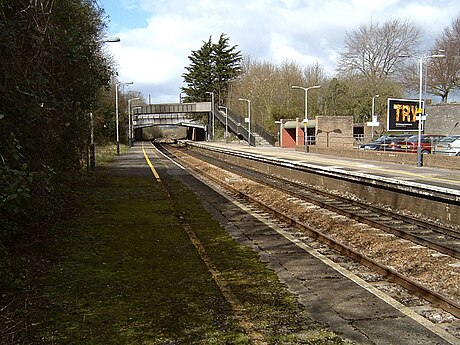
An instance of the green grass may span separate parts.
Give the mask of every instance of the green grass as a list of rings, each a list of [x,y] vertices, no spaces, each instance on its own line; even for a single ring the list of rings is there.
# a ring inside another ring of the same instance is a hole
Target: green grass
[[[202,207],[196,197],[175,179],[164,181],[173,196],[172,200],[166,198],[163,189],[150,178],[114,176],[100,170],[78,186],[79,213],[54,229],[54,240],[42,244],[37,250],[52,263],[36,284],[39,290],[41,310],[35,314],[36,325],[30,333],[34,343],[71,344],[251,344],[250,340],[233,316],[233,312],[186,233],[180,222],[188,222],[201,241],[213,263],[244,307],[248,317],[269,344],[345,344],[342,340],[333,334],[322,331],[320,327],[305,316],[300,305],[252,250],[236,243]]]
[[[115,160],[117,152],[117,148],[115,142],[110,144],[102,145],[101,146],[97,145],[95,147],[95,161],[97,167],[107,167]],[[124,154],[129,150],[128,145],[120,144],[120,154]]]

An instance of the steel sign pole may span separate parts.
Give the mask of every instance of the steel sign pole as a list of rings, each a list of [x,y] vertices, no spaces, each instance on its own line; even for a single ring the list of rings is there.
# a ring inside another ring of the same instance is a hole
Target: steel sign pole
[[[115,84],[116,88],[115,89],[116,92],[115,97],[116,121],[116,140],[117,154],[119,157],[120,153],[119,132],[119,114],[118,95],[118,85],[130,85],[134,83],[132,82],[123,82],[125,83],[120,82]]]
[[[218,108],[224,110],[225,112],[225,142],[228,143],[228,111],[227,107],[223,106],[218,106]]]
[[[422,157],[421,143],[422,127],[422,118],[423,112],[418,113],[418,136],[417,157],[417,167],[421,167],[423,166]],[[423,75],[423,62],[424,56],[420,57],[419,66],[419,110],[422,109],[422,97]]]
[[[247,99],[239,98],[240,101],[244,101],[248,103],[248,143],[250,147],[251,145],[251,101]]]
[[[423,118],[425,114],[424,111],[424,107],[422,102],[423,84],[423,60],[431,58],[443,58],[447,57],[443,54],[435,54],[431,55],[414,56],[406,55],[399,55],[399,57],[410,57],[419,59],[419,100],[418,123],[418,129],[417,152],[417,167],[423,167],[422,153],[421,142],[422,128],[422,124]],[[438,50],[441,52],[444,50]]]
[[[120,155],[119,136],[119,115],[118,96],[118,83],[116,83],[115,93],[115,97],[116,123],[116,147],[118,157]]]

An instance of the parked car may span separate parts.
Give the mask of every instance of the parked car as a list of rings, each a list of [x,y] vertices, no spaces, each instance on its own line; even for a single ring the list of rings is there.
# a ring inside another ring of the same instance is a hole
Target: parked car
[[[359,145],[359,147],[357,148],[364,150],[378,150],[382,144],[384,144],[388,141],[389,141],[391,137],[386,135],[383,135],[374,141],[369,143]]]
[[[411,153],[416,153],[418,146],[418,135],[414,135],[399,141],[398,140],[396,150],[399,151]],[[440,135],[422,134],[421,139],[421,150],[422,154],[427,154],[431,153],[432,149],[438,140],[446,136]]]
[[[409,138],[413,134],[400,134],[398,135],[392,136],[388,138],[385,142],[381,144],[378,150],[387,151],[395,151],[397,148],[397,143],[402,140]]]
[[[382,150],[387,149],[391,150],[396,142],[404,138],[411,136],[411,134],[406,134],[398,135],[391,134],[387,135],[383,135],[374,141],[369,143],[359,145],[358,149],[367,150]]]
[[[452,156],[460,156],[460,135],[451,135],[440,139],[436,144],[434,149],[434,153],[437,154]]]

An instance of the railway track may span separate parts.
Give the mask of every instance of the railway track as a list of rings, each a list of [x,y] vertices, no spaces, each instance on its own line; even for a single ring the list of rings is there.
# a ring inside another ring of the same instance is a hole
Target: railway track
[[[303,184],[301,185],[292,181],[269,175],[240,166],[233,165],[209,156],[198,155],[192,151],[186,152],[208,163],[238,174],[252,180],[279,190],[328,210],[371,226],[447,255],[460,259],[460,231],[431,222],[422,220],[408,215],[403,215],[354,200],[348,199],[338,195],[325,192]]]
[[[212,157],[199,155],[188,150],[185,154],[190,154],[196,158],[205,161],[210,164],[229,171],[261,184],[290,194],[297,198],[329,210],[346,217],[359,221],[422,245],[454,257],[459,258],[458,244],[460,235],[455,229],[450,229],[410,217],[399,215],[335,195],[331,195],[303,185],[299,189],[299,184],[251,170],[226,163]],[[206,174],[206,178],[237,196],[249,201],[257,206],[305,232],[334,249],[377,272],[426,300],[438,306],[455,316],[460,318],[460,305],[455,301],[386,266],[364,255],[294,218],[287,215],[272,207],[233,187],[210,174]],[[159,147],[162,152],[187,166],[186,161],[177,157],[163,147]],[[443,245],[451,240],[454,245]],[[203,171],[194,171],[203,176]],[[189,165],[189,169],[196,170]]]

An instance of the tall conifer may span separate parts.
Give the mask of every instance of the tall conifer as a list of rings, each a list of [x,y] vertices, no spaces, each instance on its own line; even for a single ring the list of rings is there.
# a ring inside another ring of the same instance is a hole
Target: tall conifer
[[[221,34],[218,42],[213,44],[211,36],[198,50],[192,52],[189,57],[190,65],[185,68],[187,72],[182,75],[186,86],[181,88],[187,95],[186,100],[190,102],[198,102],[208,100],[210,96],[205,92],[214,92],[216,104],[224,104],[227,98],[229,83],[241,73],[241,52],[237,50],[237,46],[229,46],[229,39],[225,34]]]

